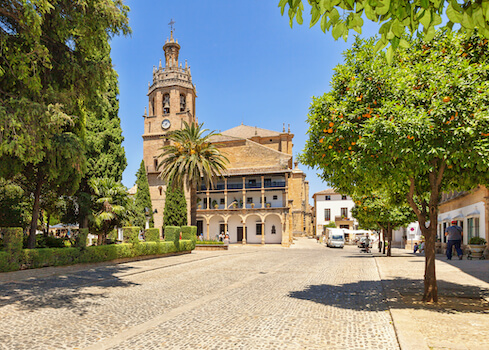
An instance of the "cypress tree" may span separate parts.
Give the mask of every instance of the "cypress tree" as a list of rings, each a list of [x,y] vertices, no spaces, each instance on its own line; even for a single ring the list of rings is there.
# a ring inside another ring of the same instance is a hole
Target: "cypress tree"
[[[179,187],[168,184],[166,192],[165,207],[164,211],[163,226],[183,226],[187,225],[187,205],[185,197],[183,190]]]
[[[145,227],[146,217],[146,208],[148,208],[148,212],[150,217],[149,225],[152,229],[154,226],[153,212],[149,189],[149,185],[145,168],[144,160],[142,160],[140,167],[136,175],[136,179],[137,191],[135,197],[136,218],[135,222],[136,226]]]

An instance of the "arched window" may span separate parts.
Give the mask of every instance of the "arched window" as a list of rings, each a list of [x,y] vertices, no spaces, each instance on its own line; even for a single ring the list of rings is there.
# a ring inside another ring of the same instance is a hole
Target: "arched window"
[[[186,98],[184,94],[181,94],[180,97],[180,112],[184,112],[186,108]]]
[[[168,94],[164,94],[163,99],[163,114],[168,114],[170,111],[170,95]]]
[[[160,197],[162,194],[162,187],[160,186],[158,187],[159,193]]]
[[[154,159],[154,169],[157,170],[158,164],[158,160],[156,159]]]
[[[272,225],[271,232],[271,234],[276,234],[276,229],[275,225]]]

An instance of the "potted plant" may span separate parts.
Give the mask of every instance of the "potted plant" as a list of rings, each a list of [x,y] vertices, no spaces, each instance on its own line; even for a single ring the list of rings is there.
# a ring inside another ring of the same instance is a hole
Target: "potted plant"
[[[243,201],[241,198],[239,201],[239,207],[242,208],[243,206]]]
[[[218,204],[216,200],[213,200],[212,202],[212,206],[216,209],[218,209]]]
[[[266,203],[266,208],[270,208],[271,207],[271,203],[269,202]]]
[[[485,249],[487,241],[483,238],[479,237],[471,237],[469,241],[469,245],[468,245],[470,252],[470,258],[477,258],[481,259],[483,257],[483,253]]]
[[[202,199],[199,197],[197,197],[197,205],[198,209],[201,209],[202,208],[202,204],[201,203]]]
[[[254,205],[256,204],[252,203],[250,204],[251,208],[254,208],[256,206]]]

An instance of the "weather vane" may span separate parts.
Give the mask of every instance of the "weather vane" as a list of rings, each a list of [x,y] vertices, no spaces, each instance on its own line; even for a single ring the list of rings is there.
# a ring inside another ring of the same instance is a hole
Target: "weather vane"
[[[167,24],[170,25],[171,31],[175,30],[174,29],[173,26],[176,22],[171,19],[171,21]]]

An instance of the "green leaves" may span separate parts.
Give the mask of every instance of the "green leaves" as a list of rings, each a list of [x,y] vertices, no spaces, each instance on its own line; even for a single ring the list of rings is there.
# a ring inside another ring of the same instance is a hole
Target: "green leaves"
[[[489,38],[489,0],[484,0],[476,2],[464,2],[463,8],[456,0],[421,0],[415,3],[405,0],[391,1],[393,0],[337,0],[331,1],[327,0],[307,1],[311,6],[311,15],[310,28],[320,22],[320,29],[324,32],[333,28],[331,33],[335,40],[342,37],[346,40],[351,29],[360,33],[364,21],[352,21],[352,16],[361,19],[363,15],[368,19],[381,25],[379,31],[380,39],[384,43],[376,49],[387,46],[387,41],[396,38],[396,44],[408,31],[410,35],[418,34],[427,42],[431,41],[435,34],[435,26],[442,24],[442,16],[446,15],[450,21],[444,28],[451,29],[454,23],[461,23],[460,32],[466,31],[470,32],[477,28],[482,36]],[[303,1],[299,0],[288,1],[280,0],[279,5],[283,16],[286,6],[290,7],[288,13],[291,27],[295,17],[296,23],[302,24]],[[388,24],[388,31],[381,30],[384,24]]]

